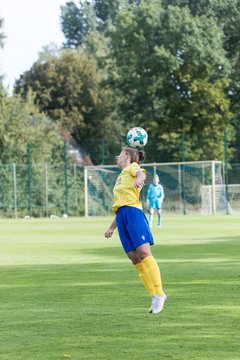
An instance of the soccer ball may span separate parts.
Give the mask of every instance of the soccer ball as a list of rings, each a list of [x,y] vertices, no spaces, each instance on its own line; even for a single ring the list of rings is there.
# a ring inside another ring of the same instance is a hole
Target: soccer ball
[[[146,145],[148,140],[148,135],[146,131],[143,128],[139,127],[134,127],[129,130],[127,134],[127,144],[131,147],[135,148],[142,147]]]

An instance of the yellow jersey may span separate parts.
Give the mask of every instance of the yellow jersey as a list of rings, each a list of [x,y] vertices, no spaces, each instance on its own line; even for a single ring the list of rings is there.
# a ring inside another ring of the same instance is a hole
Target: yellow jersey
[[[140,171],[146,172],[146,170],[142,168],[135,162],[130,165],[122,170],[117,179],[113,189],[114,198],[114,202],[112,208],[112,210],[116,213],[118,209],[123,206],[132,206],[137,208],[142,209],[142,204],[139,199],[140,195],[141,188],[136,189],[134,186],[134,182],[136,181],[136,173]]]

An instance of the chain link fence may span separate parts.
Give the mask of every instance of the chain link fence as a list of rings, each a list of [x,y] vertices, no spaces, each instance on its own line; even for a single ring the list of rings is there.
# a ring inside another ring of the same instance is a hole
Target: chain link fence
[[[80,167],[75,164],[68,165],[66,170],[65,164],[53,165],[47,164],[25,165],[14,164],[0,166],[0,213],[2,217],[26,217],[61,216],[64,214],[75,216],[80,216],[84,214],[84,194],[83,167]]]
[[[61,216],[65,214],[69,216],[98,215],[108,215],[112,214],[111,208],[113,200],[112,189],[120,170],[116,165],[100,166],[80,166],[74,163],[64,163],[56,165],[46,164],[14,164],[0,165],[0,217],[42,217]],[[152,180],[154,174],[158,174],[165,191],[165,196],[163,207],[165,212],[179,214],[198,214],[207,215],[220,213],[225,214],[240,214],[240,164],[228,164],[228,168],[221,162],[211,161],[203,162],[155,163],[142,165],[147,169],[147,179],[141,193],[141,198],[145,211],[148,212],[146,199],[148,187]]]
[[[187,215],[188,214],[210,215],[215,214],[240,214],[240,177],[236,176],[240,169],[240,164],[229,166],[228,177],[230,179],[234,178],[235,184],[230,183],[226,184],[226,168],[222,162],[214,161],[205,161],[203,162],[158,163],[146,164],[142,165],[147,171],[147,178],[144,186],[141,192],[141,198],[143,205],[144,211],[148,212],[147,201],[147,195],[148,187],[152,181],[154,175],[158,174],[164,189],[165,195],[163,206],[164,212]],[[85,215],[104,216],[112,213],[111,208],[113,201],[113,196],[112,191],[116,178],[121,170],[116,166],[90,166],[85,168],[85,172],[84,176],[85,182]]]

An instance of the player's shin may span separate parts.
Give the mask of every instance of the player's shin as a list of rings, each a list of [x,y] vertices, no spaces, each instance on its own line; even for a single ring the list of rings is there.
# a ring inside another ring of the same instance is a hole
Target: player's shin
[[[139,263],[134,265],[139,274],[139,276],[144,285],[144,286],[148,293],[152,296],[155,294],[155,288],[151,278],[148,273],[148,269],[146,267],[143,262],[141,262]]]
[[[150,214],[149,217],[149,226],[152,227],[153,219],[153,214]]]
[[[149,277],[150,277],[155,289],[155,294],[153,295],[162,295],[163,293],[161,278],[160,270],[156,261],[153,256],[147,256],[147,257],[143,259],[142,263],[144,264],[147,269]]]

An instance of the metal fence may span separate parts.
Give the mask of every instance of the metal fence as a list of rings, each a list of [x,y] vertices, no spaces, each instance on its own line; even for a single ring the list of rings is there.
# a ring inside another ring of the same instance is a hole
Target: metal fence
[[[204,215],[217,214],[236,214],[240,213],[240,184],[240,175],[237,179],[237,169],[240,169],[240,165],[235,164],[227,169],[222,162],[214,161],[204,161],[202,162],[157,163],[147,164],[143,165],[147,171],[148,175],[144,186],[141,192],[141,198],[145,212],[148,212],[147,203],[147,191],[154,175],[158,174],[164,189],[165,197],[163,204],[164,211],[170,213],[187,215],[188,214],[200,214]],[[85,167],[85,172],[84,176],[85,184],[85,215],[107,215],[111,213],[111,208],[113,200],[112,189],[120,170],[117,166],[112,166],[93,166]],[[230,179],[234,178],[235,184],[226,183],[226,178]]]
[[[62,216],[66,214],[70,216],[93,216],[113,214],[111,208],[113,200],[112,189],[120,169],[114,165],[104,166],[88,166],[84,167],[69,163],[64,163],[56,165],[48,164],[14,164],[0,165],[0,217],[39,217]],[[165,197],[162,210],[169,213],[184,214],[215,214],[219,213],[240,214],[240,164],[229,164],[227,169],[222,162],[212,161],[204,162],[156,163],[143,165],[147,171],[147,178],[146,183],[141,193],[141,197],[145,211],[147,212],[146,196],[148,187],[155,172],[159,175],[165,191]]]
[[[60,216],[63,214],[67,214],[76,216],[84,214],[84,195],[83,168],[73,164],[67,166],[63,163],[58,165],[42,164],[21,165],[13,163],[12,165],[0,165],[0,212],[1,216],[13,217],[36,216],[52,216],[50,215]]]

